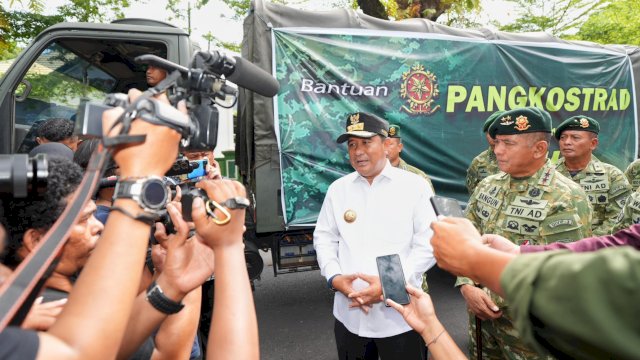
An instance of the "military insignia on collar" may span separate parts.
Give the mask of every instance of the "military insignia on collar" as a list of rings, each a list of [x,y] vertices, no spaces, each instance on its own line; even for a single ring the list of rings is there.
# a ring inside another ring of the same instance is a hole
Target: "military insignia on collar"
[[[395,127],[391,127],[389,130],[388,134],[390,135],[388,136],[394,136],[396,133],[396,129]]]
[[[511,116],[505,116],[507,117],[502,117],[500,120],[500,125],[506,126],[510,125],[514,123],[511,119]]]
[[[521,115],[516,118],[516,125],[514,128],[519,131],[523,131],[528,129],[532,126],[529,123],[528,118],[525,116]]]
[[[541,194],[541,190],[537,188],[532,188],[529,192],[529,196],[533,197],[537,197]]]
[[[352,125],[358,123],[359,121],[359,119],[360,113],[355,113],[350,116],[350,121]]]
[[[583,118],[581,118],[579,122],[580,122],[580,127],[584,128],[588,128],[589,127],[589,123],[587,119]]]

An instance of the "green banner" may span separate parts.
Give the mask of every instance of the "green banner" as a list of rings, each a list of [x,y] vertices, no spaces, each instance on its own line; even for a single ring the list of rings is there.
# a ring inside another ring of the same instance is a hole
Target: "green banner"
[[[437,193],[466,201],[468,197],[464,184],[466,170],[472,159],[487,147],[481,128],[484,121],[494,111],[535,105],[550,112],[555,126],[568,117],[583,114],[599,120],[601,125],[600,144],[595,153],[599,159],[623,169],[636,157],[636,110],[631,65],[628,57],[608,51],[555,44],[476,40],[445,35],[340,29],[336,32],[325,29],[287,29],[273,30],[274,71],[281,87],[276,100],[276,127],[281,156],[281,170],[284,212],[288,226],[314,225],[328,186],[339,177],[353,171],[349,163],[346,145],[334,142],[344,130],[347,114],[357,111],[372,112],[401,127],[404,145],[402,159],[426,172],[432,179]],[[557,143],[553,140],[550,151],[557,151]]]

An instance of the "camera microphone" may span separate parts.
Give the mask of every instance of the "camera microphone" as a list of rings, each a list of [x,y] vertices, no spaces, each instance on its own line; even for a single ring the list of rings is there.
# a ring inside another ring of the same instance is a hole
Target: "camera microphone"
[[[207,52],[202,50],[199,54],[204,61],[205,65],[208,70],[217,74],[224,75],[226,79],[242,87],[255,92],[263,96],[272,97],[276,95],[279,89],[279,84],[273,76],[252,63],[240,57],[230,57],[223,53],[216,51]]]

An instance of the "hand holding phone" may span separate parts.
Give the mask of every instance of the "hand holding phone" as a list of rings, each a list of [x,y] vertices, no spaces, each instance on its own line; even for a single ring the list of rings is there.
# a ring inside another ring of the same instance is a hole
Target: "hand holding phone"
[[[436,215],[441,215],[451,217],[465,217],[461,207],[457,200],[452,198],[445,197],[434,195],[430,199],[434,209]]]
[[[410,300],[409,295],[406,290],[406,283],[402,267],[400,258],[398,254],[391,254],[393,255],[378,256],[376,260],[380,280],[382,288],[385,306],[390,307],[386,302],[387,299],[391,299],[397,303],[403,305],[409,304]]]

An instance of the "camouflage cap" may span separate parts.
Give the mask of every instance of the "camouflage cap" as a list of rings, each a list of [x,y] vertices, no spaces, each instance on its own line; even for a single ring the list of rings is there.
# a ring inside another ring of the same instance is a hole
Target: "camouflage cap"
[[[400,126],[398,125],[390,125],[389,127],[388,136],[391,138],[401,138],[400,133]]]
[[[499,110],[490,115],[485,121],[483,127],[483,133],[486,133],[488,130],[490,126],[495,120],[496,118],[500,117],[500,116],[504,111]]]
[[[511,135],[541,132],[551,133],[551,116],[544,110],[533,107],[526,107],[503,112],[490,126],[488,130],[490,136],[494,138],[498,135]]]
[[[566,130],[585,131],[592,132],[598,135],[600,128],[599,123],[595,119],[582,115],[578,115],[569,118],[564,121],[555,129],[553,133],[555,138],[559,140],[562,132]]]
[[[389,126],[387,121],[375,115],[362,112],[357,112],[347,116],[346,123],[346,132],[340,135],[337,139],[337,143],[344,143],[349,137],[370,138],[376,135],[380,135],[384,137],[388,137],[388,132]]]

